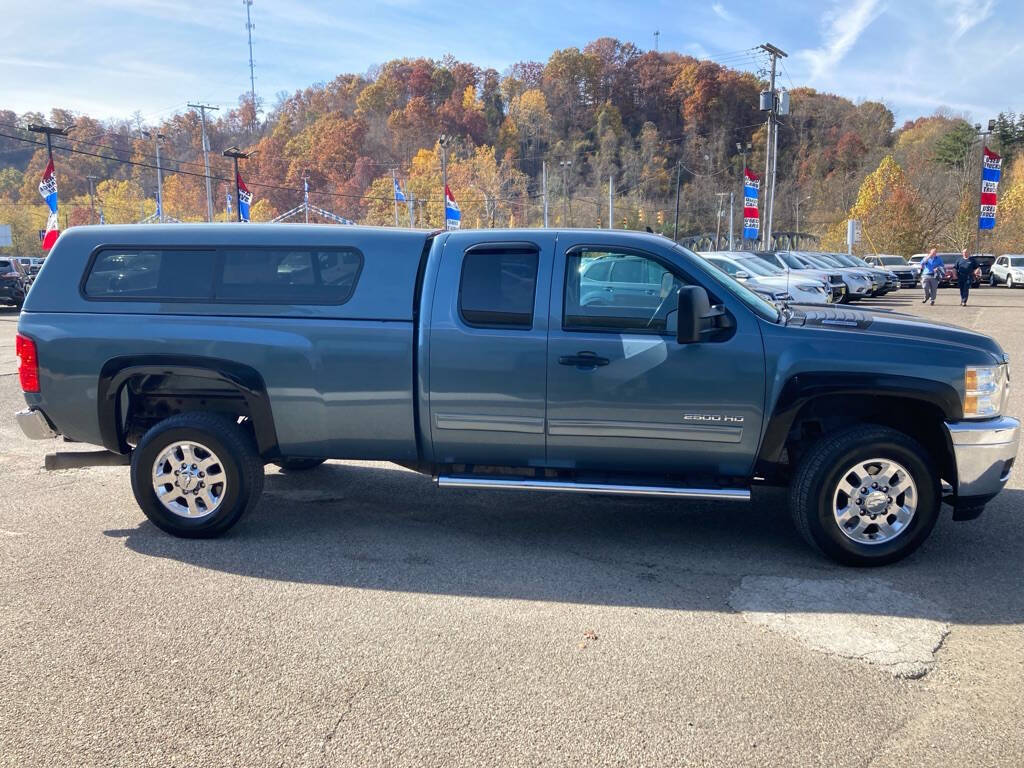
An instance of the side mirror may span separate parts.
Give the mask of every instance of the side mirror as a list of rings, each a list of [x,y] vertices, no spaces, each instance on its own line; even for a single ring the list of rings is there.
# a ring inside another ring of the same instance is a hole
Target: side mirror
[[[738,280],[745,280],[750,278],[750,274],[745,271],[741,270],[736,272],[735,277]]]
[[[699,286],[682,286],[678,292],[678,309],[676,333],[676,339],[679,344],[689,344],[699,342],[702,328],[702,320],[711,313],[710,301],[706,290]]]

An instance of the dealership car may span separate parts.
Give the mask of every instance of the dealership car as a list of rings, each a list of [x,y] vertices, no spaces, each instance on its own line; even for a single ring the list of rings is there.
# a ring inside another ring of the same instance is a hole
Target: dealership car
[[[798,258],[790,251],[756,251],[750,253],[755,257],[790,274],[794,277],[813,278],[819,279],[828,284],[831,292],[833,303],[844,303],[847,299],[847,285],[840,271],[835,269],[821,269],[812,265],[808,262]]]
[[[1002,284],[1009,288],[1013,288],[1024,285],[1024,255],[1016,254],[1004,254],[996,259],[989,274],[989,284],[993,286]]]
[[[895,274],[898,279],[901,288],[915,288],[920,279],[920,266],[916,267],[899,255],[886,254],[866,255],[863,260],[870,265],[885,269]]]
[[[855,301],[874,296],[884,285],[884,281],[866,270],[847,266],[825,253],[800,251],[802,252],[792,252],[798,259],[802,259],[810,266],[822,269],[834,269],[841,275],[848,288],[846,297],[847,301]]]
[[[899,282],[897,276],[889,270],[882,269],[869,264],[860,258],[848,253],[830,252],[824,255],[830,256],[834,261],[851,268],[867,271],[870,275],[875,286],[875,290],[872,296],[876,297],[884,295],[899,288]]]
[[[794,278],[781,269],[770,264],[748,252],[737,252],[719,251],[698,254],[733,278],[742,281],[753,290],[781,293],[783,300],[804,304],[820,304],[831,303],[832,299],[831,291],[827,282],[819,278],[805,277]]]
[[[23,267],[17,259],[3,257],[0,261],[0,303],[21,308],[30,284],[30,279]]]

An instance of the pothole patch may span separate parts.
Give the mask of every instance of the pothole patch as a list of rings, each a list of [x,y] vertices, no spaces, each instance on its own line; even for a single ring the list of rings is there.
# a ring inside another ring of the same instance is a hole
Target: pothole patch
[[[749,621],[795,639],[813,650],[882,667],[897,677],[914,679],[924,676],[935,664],[935,654],[949,631],[948,614],[931,601],[894,588],[889,582],[875,578],[811,579],[747,575],[730,595],[728,603]]]

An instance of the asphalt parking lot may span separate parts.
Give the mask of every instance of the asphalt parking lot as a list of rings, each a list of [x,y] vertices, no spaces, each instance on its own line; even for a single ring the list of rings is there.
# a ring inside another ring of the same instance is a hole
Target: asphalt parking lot
[[[303,475],[269,474],[259,508],[220,541],[175,540],[148,524],[134,503],[125,467],[44,472],[43,455],[57,446],[23,439],[12,416],[23,404],[14,370],[15,312],[0,308],[0,765],[306,766],[329,765],[663,765],[1016,766],[1024,763],[1024,471],[1018,462],[1007,490],[973,523],[952,523],[948,507],[934,534],[916,554],[897,565],[868,572],[837,567],[809,551],[790,525],[783,493],[762,490],[746,505],[435,490],[428,479],[387,464],[333,462]],[[919,291],[905,290],[872,303],[929,316],[993,334],[1011,355],[1013,377],[1024,376],[1024,291],[981,288],[962,309],[955,289],[943,289],[937,307],[921,306]],[[1014,389],[1008,413],[1024,415],[1024,394]]]

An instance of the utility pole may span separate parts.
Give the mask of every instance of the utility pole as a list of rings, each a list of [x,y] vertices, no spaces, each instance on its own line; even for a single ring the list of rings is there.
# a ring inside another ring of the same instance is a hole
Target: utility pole
[[[302,179],[303,179],[304,189],[304,201],[305,223],[309,224],[309,201],[308,178],[307,174],[304,172]]]
[[[143,135],[147,138],[153,138],[155,146],[156,168],[157,190],[157,221],[163,222],[162,193],[162,173],[160,151],[160,141],[165,138],[165,135],[158,132],[154,133],[147,131],[143,131]]]
[[[90,175],[86,177],[89,183],[89,188],[90,208],[91,212],[90,217],[90,224],[95,224],[95,214],[96,216],[94,197],[94,182],[99,178],[95,176]]]
[[[239,159],[248,159],[252,154],[240,151],[237,146],[232,146],[222,152],[223,156],[232,158],[234,162],[234,177],[236,209],[236,220],[241,223],[241,204],[239,181]]]
[[[562,171],[562,177],[563,183],[562,187],[563,195],[563,218],[564,216],[563,226],[570,226],[569,218],[571,210],[569,206],[569,202],[567,182],[567,171],[573,165],[571,160],[558,161]]]
[[[980,138],[981,147],[979,173],[979,202],[983,193],[984,179],[984,152],[988,136],[993,132],[996,126],[996,120],[990,119],[987,125],[987,130],[983,131],[980,123],[975,125],[974,127]],[[979,222],[976,234],[976,239],[974,253],[980,252],[980,244],[981,228]]]
[[[609,176],[608,195],[609,193],[609,229],[614,229],[614,204],[613,181],[613,176]]]
[[[715,250],[720,250],[720,233],[721,223],[724,212],[723,208],[724,204],[724,198],[730,193],[722,192],[715,193],[718,198],[718,206],[716,228]]]
[[[254,82],[254,66],[252,40],[252,32],[254,25],[251,21],[251,8],[254,0],[241,0],[246,8],[246,26],[248,38],[250,79],[250,95],[253,111],[253,123],[250,127],[251,132],[255,133],[257,109]]]
[[[769,189],[768,210],[765,219],[765,228],[762,234],[762,246],[766,249],[771,248],[772,222],[772,209],[774,193],[774,171],[776,164],[772,160],[777,150],[777,117],[778,103],[775,88],[778,58],[789,56],[784,51],[769,43],[765,43],[759,47],[771,56],[770,86],[767,95],[769,103],[766,107],[765,98],[766,94],[762,93],[761,110],[768,111],[766,141],[766,153],[765,182],[769,177],[769,171],[772,170],[772,180]]]
[[[660,32],[659,30],[655,30],[653,34],[654,40],[654,49],[657,53],[659,49],[659,44]]]
[[[543,225],[546,229],[549,225],[548,197],[547,190],[546,165],[546,160],[542,160],[542,188],[543,210]]]
[[[204,158],[206,197],[207,195],[208,221],[213,222],[213,207],[209,159],[209,146],[206,127],[206,110],[218,111],[218,107],[202,104],[193,104],[189,103],[188,107],[199,110],[201,116],[202,138],[202,145]]]
[[[678,242],[678,232],[679,214],[680,200],[681,178],[681,158],[677,163],[677,172],[675,196],[675,210],[673,234],[673,240]]]

